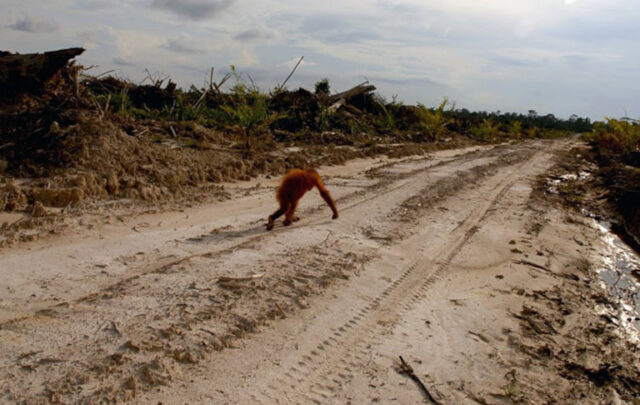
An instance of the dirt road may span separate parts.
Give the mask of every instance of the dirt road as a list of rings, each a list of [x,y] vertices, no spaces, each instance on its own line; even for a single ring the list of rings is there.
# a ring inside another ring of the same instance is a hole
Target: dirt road
[[[531,193],[534,180],[553,165],[555,152],[568,149],[574,140],[542,141],[438,152],[426,157],[391,160],[355,160],[343,166],[319,169],[337,202],[341,215],[337,221],[314,190],[300,204],[301,222],[266,233],[265,217],[276,208],[273,191],[278,179],[263,179],[226,186],[233,198],[226,202],[175,212],[147,215],[2,252],[0,258],[0,359],[1,400],[8,403],[189,403],[417,403],[431,400],[411,379],[396,370],[398,355],[404,357],[438,403],[499,403],[560,401],[626,401],[634,395],[630,383],[637,380],[635,345],[619,326],[615,305],[602,294],[592,270],[600,251],[598,230]]]

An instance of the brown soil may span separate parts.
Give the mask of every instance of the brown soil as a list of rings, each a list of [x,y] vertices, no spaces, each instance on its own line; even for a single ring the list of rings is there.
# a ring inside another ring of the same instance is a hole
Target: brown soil
[[[638,347],[621,324],[618,304],[604,292],[595,273],[603,251],[599,233],[583,218],[552,203],[543,191],[531,193],[536,179],[554,165],[554,152],[568,149],[569,141],[554,141],[436,152],[427,156],[396,159],[355,159],[342,166],[319,168],[342,213],[335,222],[318,194],[305,195],[300,208],[301,222],[265,233],[264,217],[275,205],[273,194],[278,178],[225,184],[228,200],[184,209],[126,217],[111,224],[77,228],[63,236],[28,243],[0,255],[0,274],[8,283],[0,295],[0,335],[4,402],[122,403],[275,403],[415,403],[423,400],[419,386],[395,369],[400,354],[440,403],[574,403],[633,402],[638,396]]]
[[[0,402],[17,403],[412,403],[416,402],[502,404],[525,403],[640,403],[638,335],[624,301],[604,288],[598,270],[613,258],[596,223],[579,212],[618,209],[626,232],[637,230],[637,206],[633,203],[635,171],[615,165],[600,170],[586,159],[584,145],[574,139],[477,145],[461,135],[412,132],[425,110],[398,105],[401,131],[384,130],[376,115],[386,112],[368,90],[346,100],[302,90],[276,93],[270,101],[288,116],[266,129],[204,127],[193,120],[134,118],[132,114],[172,114],[178,102],[197,105],[197,92],[181,93],[172,82],[133,87],[114,78],[77,80],[78,68],[69,64],[63,70],[42,69],[43,77],[27,75],[32,92],[0,99],[0,248],[0,277],[5,281],[0,293]],[[299,207],[301,222],[266,233],[263,220],[275,207],[273,191],[287,168],[316,165],[337,202],[341,217],[334,222],[319,195],[307,194]],[[298,130],[316,125],[319,114],[336,102],[344,106],[335,113],[333,131]],[[240,106],[243,97],[211,91],[202,95],[205,104]],[[138,112],[109,111],[111,97],[125,92]],[[27,58],[41,65],[42,54]],[[409,363],[398,366],[399,355]]]

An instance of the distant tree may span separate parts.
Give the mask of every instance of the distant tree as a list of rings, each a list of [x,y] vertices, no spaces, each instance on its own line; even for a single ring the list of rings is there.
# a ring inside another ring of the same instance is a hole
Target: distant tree
[[[330,86],[328,78],[324,78],[315,83],[315,93],[318,94],[323,93],[327,95],[331,94],[330,93]]]

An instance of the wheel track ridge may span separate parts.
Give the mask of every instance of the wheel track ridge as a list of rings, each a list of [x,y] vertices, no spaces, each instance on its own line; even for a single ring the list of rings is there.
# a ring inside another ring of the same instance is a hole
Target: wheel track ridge
[[[19,322],[31,319],[41,313],[53,310],[58,307],[70,304],[78,304],[91,301],[98,298],[106,292],[114,292],[133,281],[150,274],[163,274],[174,266],[198,257],[210,257],[214,255],[221,255],[250,244],[259,241],[286,231],[286,229],[277,228],[272,231],[250,237],[239,242],[219,249],[208,250],[191,254],[156,265],[145,265],[142,270],[133,270],[133,275],[121,279],[112,284],[103,287],[91,293],[67,302],[52,304],[36,310],[34,312],[0,322],[0,328],[5,328]],[[406,173],[399,180],[401,184],[381,190],[376,189],[374,185],[364,192],[376,191],[371,195],[360,199],[342,208],[341,211],[349,210],[370,201],[398,190],[411,184],[417,173],[425,173],[452,163],[469,160],[479,154],[481,156],[494,152],[494,148],[486,150],[473,151],[444,160],[434,165]],[[306,224],[306,226],[318,225],[325,220],[315,220]],[[347,199],[352,195],[342,197]],[[352,194],[361,192],[357,191]]]
[[[536,153],[524,162],[513,167],[508,174],[491,189],[490,199],[469,214],[462,224],[453,230],[457,234],[447,239],[453,239],[454,243],[447,243],[433,256],[440,257],[444,254],[444,259],[436,264],[436,269],[425,277],[424,281],[415,283],[425,275],[419,269],[427,269],[433,262],[422,253],[408,265],[397,279],[383,290],[380,295],[363,304],[361,310],[357,312],[362,319],[356,321],[353,315],[333,331],[329,338],[335,341],[326,351],[323,357],[319,356],[301,365],[298,374],[304,376],[307,384],[300,384],[296,388],[306,387],[308,392],[314,386],[336,380],[340,381],[339,385],[345,384],[350,377],[348,373],[337,372],[333,369],[310,363],[325,363],[342,364],[344,359],[353,358],[353,352],[358,351],[362,356],[366,356],[366,349],[364,343],[379,337],[380,329],[396,322],[426,296],[430,288],[437,280],[459,252],[461,247],[477,232],[479,226],[491,213],[493,208],[518,179],[522,169],[535,163],[541,153]],[[347,328],[347,333],[341,335],[339,331],[347,327],[352,320],[356,323],[354,328]],[[279,390],[274,391],[271,387],[268,393],[272,397],[278,397]],[[394,298],[394,300],[380,310],[381,304]],[[356,332],[365,328],[365,333],[360,334]],[[310,350],[317,350],[320,345],[316,345]],[[389,308],[397,309],[390,313]],[[329,399],[324,398],[324,404]],[[407,285],[406,289],[400,288]]]

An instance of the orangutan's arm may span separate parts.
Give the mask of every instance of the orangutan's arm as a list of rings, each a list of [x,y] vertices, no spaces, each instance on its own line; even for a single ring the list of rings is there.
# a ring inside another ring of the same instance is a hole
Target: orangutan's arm
[[[335,204],[329,192],[324,185],[321,179],[318,177],[313,180],[315,180],[315,184],[319,191],[321,196],[324,200],[329,206],[333,212],[332,219],[337,219],[339,215]]]

